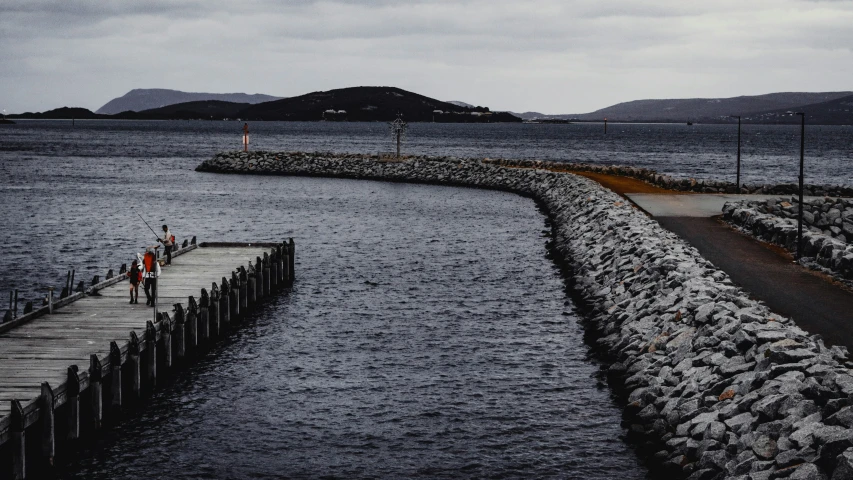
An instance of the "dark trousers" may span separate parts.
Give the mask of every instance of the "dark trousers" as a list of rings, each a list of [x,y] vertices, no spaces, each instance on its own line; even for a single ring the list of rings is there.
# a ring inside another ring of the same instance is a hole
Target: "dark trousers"
[[[164,252],[166,255],[166,264],[169,265],[171,264],[171,253],[173,246],[164,246]]]
[[[157,280],[156,278],[144,278],[144,288],[145,294],[149,303],[153,304],[156,296]]]

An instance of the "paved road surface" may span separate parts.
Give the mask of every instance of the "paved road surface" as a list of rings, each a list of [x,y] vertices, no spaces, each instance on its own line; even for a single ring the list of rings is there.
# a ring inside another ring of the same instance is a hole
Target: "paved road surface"
[[[625,195],[644,210],[654,217],[670,216],[689,217],[709,217],[721,214],[723,206],[726,202],[745,199],[754,200],[763,200],[790,197],[790,195],[747,195],[725,194],[660,194],[638,193],[626,193]],[[805,197],[805,199],[818,198],[816,197]]]
[[[791,256],[734,230],[718,219],[724,202],[743,198],[756,199],[778,198],[786,196],[709,194],[665,194],[621,192],[648,213],[664,227],[680,236],[697,248],[703,256],[725,272],[756,299],[762,301],[777,313],[794,319],[800,327],[810,332],[822,335],[827,343],[846,346],[853,351],[853,292],[833,282],[827,277],[793,263]]]
[[[703,256],[725,272],[756,299],[761,300],[775,312],[794,319],[800,327],[810,332],[822,335],[828,344],[847,346],[853,352],[853,293],[832,283],[827,279],[794,263],[791,258],[787,258],[748,236],[738,233],[716,218],[667,216],[655,218],[663,227],[677,234],[696,247]]]

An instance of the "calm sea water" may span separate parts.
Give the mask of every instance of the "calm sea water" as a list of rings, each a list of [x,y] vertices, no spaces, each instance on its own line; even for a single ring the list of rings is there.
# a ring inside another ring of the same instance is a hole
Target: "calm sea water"
[[[0,129],[0,215],[6,226],[0,237],[6,247],[0,259],[0,292],[19,287],[23,297],[34,298],[63,281],[66,269],[73,267],[84,280],[118,266],[152,239],[136,214],[141,213],[154,225],[167,222],[180,239],[197,234],[200,240],[270,241],[292,236],[297,243],[297,282],[293,291],[269,303],[260,314],[168,387],[64,471],[65,479],[154,478],[542,478],[639,479],[648,476],[634,452],[621,440],[620,413],[588,348],[559,272],[545,255],[545,220],[530,200],[505,193],[444,187],[325,179],[217,175],[193,172],[198,161],[240,140],[220,123],[130,123],[94,122],[70,128],[66,122],[42,122]],[[252,126],[257,148],[362,151],[387,149],[383,125],[329,125],[326,135],[308,133],[318,124],[295,125],[283,134],[270,125]],[[441,152],[463,154],[462,147],[449,147]],[[501,132],[489,129],[497,143]]]
[[[633,124],[610,124],[606,136],[601,124],[546,125],[524,124],[443,124],[415,123],[410,125],[404,148],[406,153],[471,157],[514,158],[643,166],[679,177],[713,178],[735,181],[737,125]],[[62,158],[107,156],[134,159],[167,158],[206,158],[219,151],[241,148],[242,122],[164,121],[77,121],[73,129],[70,121],[20,121],[18,125],[0,126],[0,151]],[[394,145],[385,123],[254,122],[250,125],[252,148],[266,150],[299,150],[368,153],[394,150]],[[798,174],[800,125],[747,125],[742,129],[742,177],[746,183],[796,183]],[[806,179],[808,183],[853,185],[853,126],[806,126]]]

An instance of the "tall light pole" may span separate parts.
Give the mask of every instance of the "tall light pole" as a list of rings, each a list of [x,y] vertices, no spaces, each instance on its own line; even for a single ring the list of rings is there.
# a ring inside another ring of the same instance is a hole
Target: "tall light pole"
[[[740,193],[740,182],[741,160],[741,116],[737,115],[733,115],[730,117],[738,119],[738,130],[737,153],[736,181],[736,193]]]
[[[804,171],[804,146],[805,124],[805,112],[798,112],[795,114],[801,116],[801,131],[800,154],[799,177],[799,202],[798,227],[797,261],[802,258],[802,252],[803,242],[802,238],[803,224],[803,211]]]

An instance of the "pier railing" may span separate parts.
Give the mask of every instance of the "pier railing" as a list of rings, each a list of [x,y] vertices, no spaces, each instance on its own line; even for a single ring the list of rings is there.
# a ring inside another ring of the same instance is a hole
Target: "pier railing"
[[[294,281],[295,245],[291,238],[288,242],[270,244],[187,243],[172,256],[187,253],[199,247],[260,247],[266,251],[246,266],[237,266],[230,278],[222,277],[220,283],[212,282],[210,290],[201,288],[198,298],[189,296],[185,305],[177,302],[171,312],[162,311],[138,329],[131,330],[126,338],[110,342],[108,355],[90,354],[88,365],[69,364],[64,382],[52,386],[47,381],[41,382],[41,394],[33,397],[0,400],[0,478],[27,479],[27,465],[53,465],[58,450],[99,429],[105,421],[119,418],[118,414],[124,406],[132,405],[157,386],[158,379],[178,365],[184,363],[204,346],[221,337],[233,326],[238,325],[268,298],[291,287]],[[54,311],[125,279],[126,275],[121,274],[96,283],[83,292],[75,293],[53,304]],[[3,326],[5,332],[49,313],[45,306]],[[38,435],[40,442],[27,441],[27,436]],[[66,433],[61,437],[57,435],[57,430]]]
[[[99,291],[127,279],[126,272],[126,263],[119,268],[119,274],[115,276],[113,269],[109,269],[103,279],[98,275],[94,276],[89,286],[85,287],[85,282],[81,280],[74,289],[74,293],[70,293],[55,300],[48,298],[48,304],[44,305],[37,309],[33,309],[30,301],[25,307],[22,316],[0,323],[0,334],[31,321],[36,318],[51,313],[52,309],[60,308],[80,299],[95,294]],[[172,258],[193,250],[197,247],[197,241],[194,235],[191,240],[185,240],[180,248],[172,251]],[[5,316],[10,317],[11,305]],[[65,287],[71,289],[68,285],[73,284],[73,280]]]

